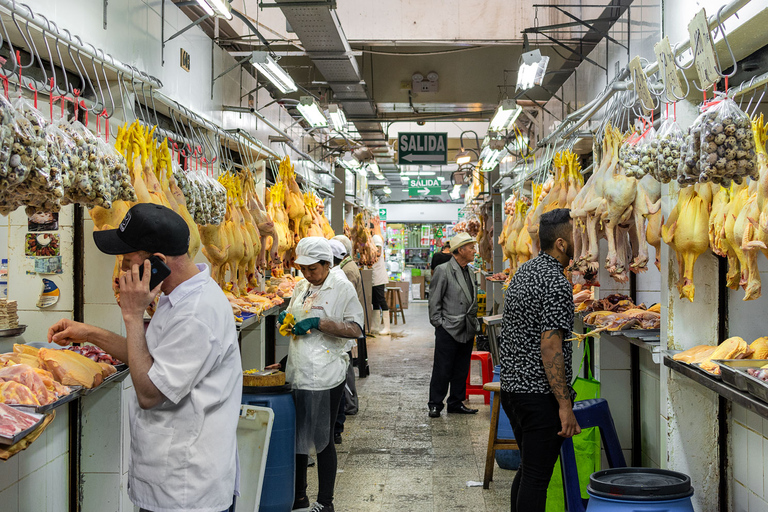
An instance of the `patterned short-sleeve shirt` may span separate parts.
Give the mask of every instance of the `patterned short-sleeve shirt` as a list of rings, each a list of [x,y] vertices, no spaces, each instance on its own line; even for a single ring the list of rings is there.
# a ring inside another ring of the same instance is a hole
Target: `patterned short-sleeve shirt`
[[[551,389],[544,370],[541,353],[541,333],[559,329],[564,331],[563,352],[567,382],[572,382],[572,342],[566,341],[573,327],[574,311],[572,288],[563,272],[564,268],[555,258],[542,251],[537,257],[521,265],[511,280],[505,295],[501,335],[499,342],[501,365],[501,387],[503,391],[521,393],[550,393]]]

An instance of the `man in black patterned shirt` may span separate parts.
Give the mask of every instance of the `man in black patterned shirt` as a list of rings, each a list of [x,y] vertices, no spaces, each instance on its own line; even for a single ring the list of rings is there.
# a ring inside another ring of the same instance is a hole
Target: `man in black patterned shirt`
[[[578,434],[580,430],[572,409],[575,393],[570,385],[572,378],[572,345],[568,338],[573,326],[574,308],[571,286],[563,272],[573,256],[572,222],[569,209],[557,209],[541,215],[539,233],[541,251],[537,257],[521,265],[513,277],[505,295],[500,345],[501,373],[501,403],[510,420],[521,454],[521,464],[513,482],[511,492],[511,511],[544,512],[548,485],[564,438]]]

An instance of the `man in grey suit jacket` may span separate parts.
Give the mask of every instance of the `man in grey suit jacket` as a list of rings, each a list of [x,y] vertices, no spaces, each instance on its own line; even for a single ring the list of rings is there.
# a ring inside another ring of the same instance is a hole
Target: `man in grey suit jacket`
[[[475,334],[480,331],[477,310],[476,286],[467,265],[474,259],[476,241],[468,233],[459,233],[449,241],[454,258],[444,264],[436,267],[430,284],[429,307],[430,322],[436,329],[435,350],[428,405],[430,418],[439,417],[443,408],[443,401],[450,387],[450,394],[447,401],[447,413],[476,414],[477,410],[466,407],[463,402],[465,398],[467,377]]]

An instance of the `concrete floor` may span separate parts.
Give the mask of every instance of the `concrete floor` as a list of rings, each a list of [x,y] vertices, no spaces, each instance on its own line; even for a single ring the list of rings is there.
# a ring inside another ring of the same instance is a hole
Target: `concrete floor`
[[[443,413],[440,418],[430,419],[427,415],[428,390],[434,350],[434,328],[428,323],[427,303],[412,303],[405,313],[407,323],[391,327],[393,332],[402,333],[402,337],[379,337],[368,341],[370,376],[356,381],[361,407],[357,416],[348,416],[342,444],[337,446],[339,464],[335,493],[335,508],[338,512],[475,511],[499,512],[509,510],[510,488],[515,472],[495,467],[494,478],[489,490],[467,486],[468,481],[482,482],[490,421],[490,406],[484,405],[482,395],[472,395],[467,405],[479,409],[478,414],[469,416]],[[317,491],[316,468],[309,468],[309,497],[313,502]]]

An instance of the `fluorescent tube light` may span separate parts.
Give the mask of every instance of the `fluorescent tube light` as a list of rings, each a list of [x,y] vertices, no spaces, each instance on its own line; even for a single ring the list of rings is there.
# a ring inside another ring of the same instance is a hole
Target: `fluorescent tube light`
[[[505,152],[504,150],[490,150],[486,158],[482,160],[481,171],[490,171],[494,169]]]
[[[390,187],[386,186],[381,190],[387,195],[391,194],[391,190]]]
[[[261,73],[279,90],[284,94],[297,91],[297,87],[295,83],[288,73],[283,70],[268,52],[260,51],[254,51],[251,61],[252,65]]]
[[[452,190],[449,195],[449,197],[453,200],[458,200],[460,196],[460,192],[461,186],[460,184],[455,184]]]
[[[347,125],[347,121],[344,112],[340,106],[336,104],[329,104],[328,109],[330,119],[333,129],[339,132],[344,130]]]
[[[518,73],[516,90],[526,90],[538,85],[542,84],[549,60],[548,56],[542,56],[540,50],[533,50],[522,55],[522,62],[519,68]]]
[[[314,100],[313,96],[302,96],[298,105],[297,108],[308,124],[314,128],[323,127],[328,127],[328,122],[323,112]]]
[[[433,176],[437,173],[433,171],[408,171],[404,172],[401,172],[401,176]]]
[[[489,130],[496,132],[508,129],[516,120],[522,111],[521,107],[517,105],[515,101],[511,99],[506,99],[501,102],[494,115],[490,123]]]
[[[215,16],[227,19],[228,20],[232,20],[233,16],[231,12],[231,6],[229,0],[197,0],[198,3],[209,16]]]

